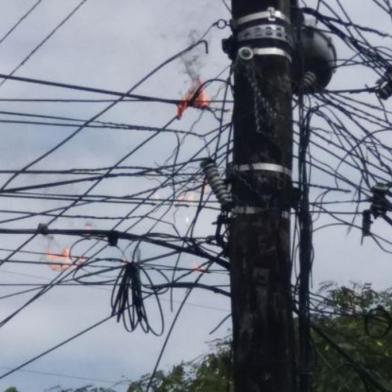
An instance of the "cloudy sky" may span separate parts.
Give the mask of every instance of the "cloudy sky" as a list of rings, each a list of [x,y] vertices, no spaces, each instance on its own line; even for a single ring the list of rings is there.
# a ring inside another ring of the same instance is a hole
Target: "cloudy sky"
[[[229,16],[222,4],[203,1],[196,4],[170,1],[132,2],[126,1],[88,0],[25,62],[27,56],[73,11],[80,1],[43,0],[36,7],[0,45],[2,57],[0,72],[9,73],[20,63],[24,62],[16,74],[29,77],[125,92],[157,65],[190,44],[217,20]],[[111,321],[18,372],[0,381],[0,391],[13,384],[21,391],[37,392],[56,385],[75,387],[90,383],[109,387],[125,379],[136,378],[152,369],[164,339],[137,330],[131,334],[126,332],[122,325]],[[2,349],[0,369],[2,373],[110,315],[110,289],[106,287],[93,288],[73,286],[53,289],[3,327],[0,338]],[[217,296],[198,293],[191,297],[180,318],[162,362],[163,367],[180,360],[190,360],[206,350],[206,342],[227,332],[227,324],[214,337],[208,334],[228,313],[228,301]],[[36,165],[35,169],[87,167],[91,168],[112,165],[146,137],[124,131],[101,129],[88,129],[56,153]],[[60,127],[2,124],[1,128],[6,145],[0,146],[2,168],[19,169],[69,135],[76,127]],[[124,103],[107,112],[99,120],[160,127],[176,114],[176,106],[168,105]],[[178,99],[187,91],[192,83],[182,60],[176,60],[137,89],[135,93]],[[106,107],[108,103],[7,103],[0,103],[1,110],[69,117],[86,120]],[[32,98],[111,99],[111,96],[91,94],[8,81],[1,87],[0,98]],[[229,64],[220,50],[221,31],[214,29],[208,37],[210,53],[195,61],[194,69],[206,80],[219,74]],[[3,265],[2,283],[43,283],[57,276],[48,266],[10,265]],[[150,165],[166,158],[174,148],[175,138],[161,136],[159,143],[151,143],[128,164]],[[4,1],[0,36],[7,33],[36,1]],[[44,210],[65,205],[57,201],[29,201],[6,198],[1,208],[25,210]],[[65,238],[38,238],[27,248],[40,252],[61,252],[69,244]],[[142,185],[136,181],[128,180],[102,186],[96,190],[96,194],[129,194]],[[114,222],[82,220],[75,221],[65,220],[58,222],[58,227],[83,228],[87,225],[97,228],[110,228]],[[131,209],[126,204],[85,208],[82,213],[96,214],[96,208],[108,215],[122,216]],[[3,300],[1,314],[3,319],[30,297],[26,295]],[[33,227],[49,218],[40,217],[21,222],[5,223],[3,227]],[[13,185],[44,183],[45,176],[17,178]],[[48,193],[74,194],[86,188],[70,185],[59,189],[50,189]],[[9,237],[0,239],[2,248],[13,248],[25,239]],[[188,212],[177,211],[178,225],[186,225]],[[173,317],[168,302],[163,302],[167,326]],[[188,129],[190,119],[184,119],[185,123],[173,124],[173,128]],[[159,324],[158,314],[151,309],[152,324]],[[184,293],[182,289],[175,297],[175,310]],[[1,291],[5,294],[21,289],[2,287]],[[116,388],[122,392],[127,387],[124,382]],[[216,125],[207,118],[207,129]],[[197,47],[194,55],[204,55]],[[58,180],[53,175],[48,181]],[[8,214],[3,219],[17,216]]]
[[[0,20],[0,73],[26,77],[125,92],[166,59],[193,43],[207,31],[208,55],[200,47],[167,65],[138,87],[133,93],[179,100],[192,84],[192,76],[205,80],[227,77],[228,58],[221,52],[221,39],[229,35],[230,31],[211,27],[220,18],[228,20],[230,15],[223,1],[197,1],[149,0],[145,1],[109,0],[2,0]],[[103,386],[115,386],[119,392],[126,390],[126,380],[136,378],[152,370],[165,338],[141,332],[126,333],[121,323],[111,320],[0,381],[0,391],[14,384],[22,392],[39,392],[54,386],[75,387],[91,383]],[[113,99],[111,96],[10,81],[0,85],[0,156],[1,170],[19,170],[71,135],[81,122],[67,120],[67,126],[31,124],[32,117],[9,115],[13,112],[87,120],[107,109],[109,102],[13,102],[8,99],[77,99],[82,100]],[[67,286],[54,288],[25,309],[0,329],[0,375],[110,315],[110,287]],[[376,287],[389,287],[392,270],[391,258],[369,241],[360,247],[360,233],[339,227],[315,233],[314,287],[323,280],[372,282]],[[207,350],[207,342],[227,334],[231,323],[226,323],[213,335],[208,334],[229,312],[229,301],[215,294],[196,291],[191,295],[179,318],[161,362],[164,369],[181,360],[191,360]],[[111,128],[86,128],[56,151],[32,167],[37,170],[84,168],[99,168],[113,165],[151,134]],[[214,115],[189,109],[181,120],[173,122],[169,127],[190,133],[182,140],[169,133],[162,133],[135,153],[124,164],[131,166],[160,166],[172,158],[174,148],[180,143],[179,160],[185,160],[201,148],[200,157],[211,153],[205,145],[210,139],[208,132],[218,126]],[[83,193],[91,183],[37,190],[52,199],[22,199],[11,196],[0,198],[1,228],[35,229],[39,223],[48,223],[52,217],[39,215],[21,220],[11,220],[21,215],[4,211],[42,211],[68,206],[69,200],[53,200],[55,195],[73,195]],[[175,104],[122,102],[104,112],[97,120],[105,122],[161,127],[176,115]],[[11,259],[43,261],[41,265],[8,262],[2,265],[0,284],[42,284],[55,278],[57,273],[48,268],[46,255],[17,254]],[[128,177],[101,182],[92,194],[121,197],[155,185],[154,179]],[[376,75],[371,70],[357,69],[348,73],[337,71],[330,88],[359,87],[374,83]],[[75,215],[120,217],[129,213],[133,205],[93,203],[69,211]],[[73,244],[69,238],[37,236],[25,247],[26,251],[60,253]],[[72,229],[111,229],[117,220],[80,218],[68,219],[64,217],[55,221],[52,227]],[[6,186],[10,188],[63,180],[63,175],[20,175]],[[195,210],[191,208],[173,208],[167,218],[182,233],[186,232]],[[361,8],[356,0],[345,0],[345,4],[358,22],[367,25],[369,12],[378,15],[370,0]],[[1,321],[27,301],[33,294],[28,294],[2,299],[0,310]],[[29,237],[0,235],[1,258],[5,258]],[[203,211],[197,233],[214,233],[215,212]],[[121,241],[119,249],[106,250],[102,257],[124,258],[132,253],[132,245]],[[169,295],[162,298],[167,331],[175,313],[170,310]],[[214,82],[207,89],[211,97],[223,97],[222,83]],[[160,321],[156,305],[152,302],[149,308],[152,325],[159,327]],[[134,227],[139,234],[150,229],[153,221],[143,220]],[[1,286],[0,297],[26,288]],[[75,246],[75,254],[82,254],[92,243],[88,240]],[[174,311],[178,308],[185,292],[179,289],[174,296]],[[148,246],[141,249],[143,256],[155,255],[157,251]],[[189,200],[198,196],[190,191],[176,196]],[[227,283],[227,276],[213,276],[214,283]],[[389,20],[379,14],[378,21],[388,30]],[[128,219],[117,228],[125,231],[134,221]],[[141,207],[134,215],[143,216],[151,207]],[[348,50],[343,45],[336,43],[340,54]],[[161,224],[160,231],[172,232],[172,228]],[[194,263],[193,257],[185,257],[183,263]],[[2,185],[10,174],[0,174]],[[168,196],[165,188],[156,198]],[[190,131],[206,137],[192,137]],[[173,264],[173,260],[169,258],[162,261]],[[380,224],[379,231],[389,230]],[[229,110],[223,118],[231,118]],[[47,118],[46,122],[62,122]]]

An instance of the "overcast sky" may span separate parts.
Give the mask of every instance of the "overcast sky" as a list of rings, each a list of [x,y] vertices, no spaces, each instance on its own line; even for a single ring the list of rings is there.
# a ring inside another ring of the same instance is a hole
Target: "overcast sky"
[[[152,69],[202,35],[218,18],[229,19],[229,13],[221,1],[125,0],[87,0],[64,25],[27,60],[26,56],[79,4],[80,0],[43,0],[0,45],[0,73],[9,74],[18,64],[23,63],[16,75],[125,92]],[[138,331],[127,333],[122,325],[111,320],[94,330],[0,381],[0,391],[14,384],[21,392],[39,392],[56,385],[75,387],[91,383],[103,386],[115,386],[119,392],[126,390],[125,379],[134,379],[152,370],[164,339]],[[0,329],[0,374],[106,317],[110,314],[110,287],[71,287],[54,288]],[[345,227],[315,233],[314,287],[324,280],[372,282],[376,287],[389,287],[392,274],[391,257],[380,251],[370,240],[360,247],[360,233],[348,233]],[[208,334],[230,311],[228,300],[211,293],[199,292],[192,294],[180,317],[162,360],[164,369],[181,360],[191,360],[207,350],[207,342],[227,334],[231,324],[227,321],[215,335]],[[114,130],[86,129],[56,152],[34,167],[41,169],[111,166],[143,139],[145,134]],[[19,169],[72,133],[75,127],[58,127],[0,123],[0,169]],[[121,103],[105,113],[98,120],[160,127],[175,115],[176,106],[156,103]],[[134,93],[177,99],[183,96],[192,83],[183,61],[176,60],[160,71],[138,88]],[[96,115],[108,103],[13,103],[0,101],[0,111],[14,111],[86,119]],[[226,70],[222,77],[227,77],[228,58],[221,52],[221,39],[229,35],[229,31],[212,28],[206,37],[210,52],[206,54],[198,48],[194,52],[193,70],[204,80],[214,78]],[[105,96],[8,81],[0,89],[0,98],[108,98]],[[1,266],[1,283],[43,283],[55,277],[56,273],[46,265],[34,266],[7,263]],[[172,135],[162,135],[133,156],[130,165],[162,164],[178,142]],[[0,16],[0,38],[35,4],[37,0],[3,0]],[[376,76],[373,72],[360,69],[346,74],[337,72],[330,87],[350,86],[363,87],[366,83],[373,84]],[[124,195],[147,186],[145,180],[124,179],[118,182],[106,182],[95,190],[96,194]],[[63,206],[62,202],[4,199],[0,200],[0,209],[43,210]],[[70,244],[65,237],[50,239],[39,236],[26,249],[40,252],[60,252]],[[346,4],[359,23],[369,24],[368,13],[377,14],[371,1],[345,0]],[[54,227],[109,229],[114,222],[81,219],[71,221],[61,218]],[[76,211],[84,213],[107,215],[122,216],[131,209],[127,205],[93,206]],[[29,295],[1,300],[0,314],[1,320],[28,299]],[[1,228],[32,228],[50,219],[37,217],[18,222],[1,223]],[[180,209],[169,218],[183,231],[187,229],[192,212]],[[188,130],[200,114],[191,110],[183,119],[172,124],[172,128]],[[214,118],[208,112],[193,129],[200,134],[217,126]],[[181,152],[183,158],[202,147],[202,143],[198,138],[184,141]],[[205,212],[198,230],[214,233],[214,213]],[[0,236],[0,248],[14,248],[27,237]],[[45,181],[45,176],[30,177],[21,176],[11,183],[14,187]],[[71,195],[86,189],[84,185],[70,185],[48,191]],[[167,331],[174,314],[170,312],[169,303],[164,301]],[[151,323],[159,325],[159,315],[151,304]],[[207,90],[211,96],[222,92],[219,83]],[[180,290],[174,295],[176,308],[185,293]],[[2,295],[13,292],[18,288],[0,287]],[[106,254],[111,257],[123,257],[120,251],[111,250]],[[389,21],[379,16],[378,20],[388,31]],[[142,233],[152,222],[136,227]],[[143,247],[144,254],[154,253],[147,247]],[[2,213],[3,219],[17,215]],[[344,47],[337,43],[338,51],[346,51]],[[216,277],[216,282],[227,282],[224,278]],[[119,229],[124,229],[130,224],[126,221]],[[0,181],[5,181],[8,176],[2,175]],[[9,253],[4,250],[0,257],[4,257]],[[5,120],[8,116],[1,114],[0,119]]]
[[[201,1],[196,4],[168,1],[134,2],[125,1],[89,0],[21,68],[17,74],[30,77],[122,91],[126,91],[149,71],[166,59],[191,43],[191,35],[201,35],[216,19],[228,16],[222,5]],[[0,381],[0,390],[14,384],[21,391],[37,392],[58,384],[69,387],[74,387],[92,383],[104,386],[109,386],[123,379],[136,378],[152,369],[163,340],[136,330],[133,334],[126,333],[120,323],[110,322],[29,366],[27,370],[86,378],[86,380],[24,372],[19,372]],[[13,320],[2,329],[0,339],[2,350],[0,369],[2,373],[110,314],[110,290],[103,288],[82,288],[68,287],[53,290]],[[213,295],[198,294],[191,298],[179,321],[162,363],[163,367],[180,360],[190,360],[206,350],[206,342],[227,332],[227,323],[218,335],[208,336],[209,331],[228,313],[228,301]],[[112,164],[133,147],[140,138],[126,132],[93,130],[85,133],[38,167],[100,167]],[[0,46],[3,59],[0,72],[9,73],[77,5],[79,1],[43,0]],[[71,132],[73,128],[32,127],[25,125],[3,125],[2,130],[4,143],[0,146],[2,167],[20,168]],[[181,61],[176,61],[138,89],[137,93],[179,99],[189,87],[191,82]],[[175,114],[176,106],[124,104],[105,114],[102,120],[160,126]],[[1,110],[57,115],[87,119],[108,104],[11,104],[1,104]],[[107,98],[107,96],[85,94],[18,83],[8,82],[1,87],[0,98]],[[16,283],[44,282],[57,275],[47,267],[11,266],[3,266],[3,282]],[[215,31],[209,36],[211,53],[198,63],[203,78],[207,79],[222,71],[229,64],[219,50],[221,35]],[[35,1],[3,1],[0,35],[8,31]],[[152,160],[158,160],[159,150],[155,144],[135,157],[135,162],[151,164]],[[29,297],[3,301],[1,311],[3,318]],[[61,251],[67,244],[60,238],[50,244],[52,252]],[[12,247],[22,240],[15,238],[3,238],[1,242],[2,247]],[[7,208],[34,207],[7,198]],[[47,240],[40,238],[30,249],[45,251]],[[171,140],[160,140],[166,152],[162,156],[167,156],[174,146]],[[137,184],[127,181],[119,194],[130,193]],[[130,208],[119,205],[114,214],[119,216]],[[78,187],[69,186],[60,190],[65,193],[74,193]],[[168,324],[171,319],[167,303],[163,303]],[[23,226],[35,227],[40,219],[31,220]],[[42,210],[53,207],[54,203],[45,205],[33,205]],[[93,228],[108,228],[108,224],[99,222]],[[126,383],[117,387],[120,392],[126,389]],[[180,292],[174,299],[178,302],[184,293]],[[180,212],[179,218],[185,223],[186,217]],[[68,222],[60,222],[59,226],[69,226]],[[158,322],[158,315],[152,314],[152,319]],[[14,181],[15,186],[27,180]],[[12,291],[4,288],[3,293]]]

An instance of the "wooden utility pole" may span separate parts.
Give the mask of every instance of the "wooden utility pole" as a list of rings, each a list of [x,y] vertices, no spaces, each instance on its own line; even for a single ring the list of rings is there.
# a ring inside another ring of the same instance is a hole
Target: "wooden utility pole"
[[[234,148],[232,186],[233,205],[229,247],[231,266],[232,304],[234,351],[234,378],[235,392],[293,392],[295,388],[295,376],[293,354],[293,331],[290,280],[291,265],[290,258],[290,222],[292,149],[291,78],[292,37],[290,25],[290,0],[232,0],[233,25],[234,33],[230,48],[233,64],[235,82],[234,89]]]

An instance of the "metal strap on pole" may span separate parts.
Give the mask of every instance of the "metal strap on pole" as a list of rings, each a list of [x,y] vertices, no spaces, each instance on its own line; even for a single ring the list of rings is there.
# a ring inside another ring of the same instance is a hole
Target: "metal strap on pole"
[[[273,163],[253,163],[249,164],[235,165],[233,167],[234,171],[242,172],[255,171],[266,171],[284,174],[291,178],[291,174],[292,176],[291,170],[281,165]]]
[[[280,11],[272,7],[269,7],[266,11],[249,14],[245,16],[241,17],[234,21],[234,26],[237,27],[247,23],[262,19],[266,19],[272,22],[278,20],[276,19],[281,20],[285,22],[290,23],[290,21],[288,17]]]

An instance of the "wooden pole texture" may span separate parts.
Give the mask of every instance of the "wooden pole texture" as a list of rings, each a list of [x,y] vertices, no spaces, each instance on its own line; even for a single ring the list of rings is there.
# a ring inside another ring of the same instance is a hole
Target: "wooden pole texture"
[[[231,54],[233,61],[234,83],[234,143],[232,185],[233,208],[231,221],[229,246],[231,270],[234,360],[234,380],[235,392],[294,392],[294,378],[292,304],[290,285],[291,264],[290,257],[290,224],[292,145],[292,100],[291,69],[292,41],[290,18],[290,0],[232,0],[233,38],[231,42]]]

